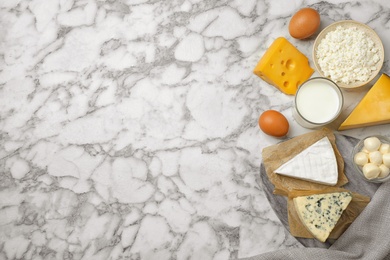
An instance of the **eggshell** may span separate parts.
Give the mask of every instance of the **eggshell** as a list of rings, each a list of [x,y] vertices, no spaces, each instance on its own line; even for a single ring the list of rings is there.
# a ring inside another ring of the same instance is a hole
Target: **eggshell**
[[[320,17],[319,13],[315,10],[311,8],[303,8],[293,15],[293,16],[290,21],[289,26],[289,32],[291,36],[297,39],[305,39],[313,35],[318,29],[320,25]]]
[[[288,121],[283,114],[275,110],[268,110],[264,112],[263,112],[259,118],[259,125],[261,130],[265,133],[272,136],[277,137],[281,137],[285,136],[288,132],[289,128],[289,124]]]

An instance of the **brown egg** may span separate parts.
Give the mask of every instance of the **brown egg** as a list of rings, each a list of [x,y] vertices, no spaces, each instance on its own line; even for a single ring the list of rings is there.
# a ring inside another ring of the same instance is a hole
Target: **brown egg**
[[[297,39],[304,39],[309,37],[313,35],[318,29],[320,25],[320,17],[319,13],[315,10],[311,8],[303,8],[293,15],[293,16],[290,21],[289,26],[289,32],[291,36]]]
[[[273,110],[268,110],[264,112],[263,112],[259,118],[259,125],[261,130],[265,133],[272,136],[277,137],[281,137],[285,136],[288,132],[289,128],[289,124],[287,119],[284,116],[284,115],[277,111]]]

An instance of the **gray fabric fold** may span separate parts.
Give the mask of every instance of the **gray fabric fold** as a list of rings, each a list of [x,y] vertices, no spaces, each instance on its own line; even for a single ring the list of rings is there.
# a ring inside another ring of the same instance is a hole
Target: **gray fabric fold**
[[[319,248],[299,248],[279,250],[247,258],[243,258],[243,260],[263,260],[267,259],[300,260],[316,260],[329,259],[352,260],[362,259],[363,260],[390,260],[390,182],[381,184],[371,201],[364,210],[351,225],[333,245],[329,249]]]

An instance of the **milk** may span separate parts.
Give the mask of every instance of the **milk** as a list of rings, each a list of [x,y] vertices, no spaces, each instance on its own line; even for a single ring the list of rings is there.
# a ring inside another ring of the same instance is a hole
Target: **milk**
[[[343,96],[338,86],[333,82],[325,78],[312,78],[302,84],[297,91],[295,98],[293,114],[297,122],[304,127],[309,128],[316,128],[330,123],[336,119],[340,114],[343,103]]]

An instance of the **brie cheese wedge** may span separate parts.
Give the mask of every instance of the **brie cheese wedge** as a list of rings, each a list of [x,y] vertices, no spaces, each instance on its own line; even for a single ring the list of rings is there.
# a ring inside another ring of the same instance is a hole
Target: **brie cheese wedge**
[[[318,240],[324,243],[336,225],[344,211],[352,200],[352,195],[348,192],[333,192],[335,193],[321,194],[317,194],[297,197],[293,199],[295,209],[302,223],[311,234]]]
[[[338,180],[338,167],[336,157],[332,146],[328,138],[324,137],[301,152],[274,171],[275,173],[286,176],[332,186],[336,184]]]

